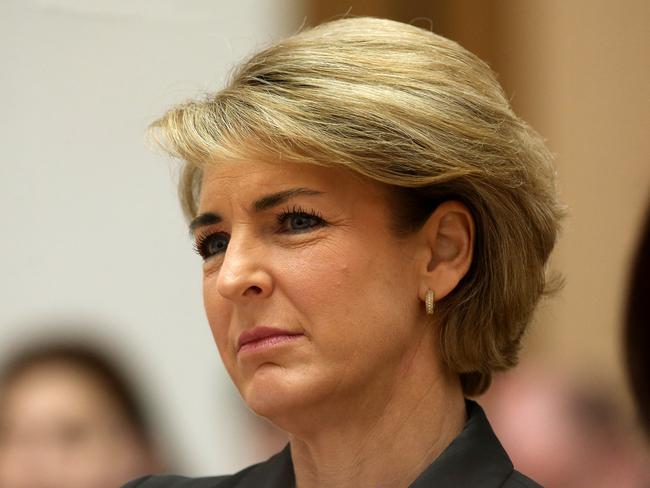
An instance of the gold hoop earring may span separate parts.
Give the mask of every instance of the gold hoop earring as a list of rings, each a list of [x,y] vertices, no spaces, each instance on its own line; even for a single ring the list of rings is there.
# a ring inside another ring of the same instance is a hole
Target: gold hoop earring
[[[425,296],[425,304],[426,312],[429,316],[434,314],[435,304],[435,295],[433,291],[434,290],[428,289]]]

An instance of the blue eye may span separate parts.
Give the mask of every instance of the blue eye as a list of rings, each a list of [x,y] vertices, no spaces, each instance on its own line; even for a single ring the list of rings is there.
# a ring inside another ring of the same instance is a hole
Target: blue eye
[[[198,238],[195,245],[196,252],[201,255],[204,260],[206,260],[215,255],[223,253],[227,248],[230,237],[227,233],[219,232]]]
[[[290,226],[292,230],[303,230],[308,229],[315,226],[319,223],[316,218],[309,216],[297,214],[289,217],[288,221]]]
[[[293,232],[295,233],[306,232],[312,229],[323,226],[325,222],[322,218],[315,213],[311,213],[295,207],[290,211],[282,212],[278,217],[278,222],[284,232]]]

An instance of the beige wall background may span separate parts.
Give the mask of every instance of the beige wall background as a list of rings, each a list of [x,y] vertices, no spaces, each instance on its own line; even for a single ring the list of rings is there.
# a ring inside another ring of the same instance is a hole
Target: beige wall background
[[[559,365],[588,381],[606,383],[620,393],[622,402],[626,402],[626,381],[624,376],[620,329],[630,261],[642,217],[650,196],[650,2],[639,0],[621,2],[544,0],[531,2],[505,2],[503,22],[509,27],[503,31],[502,69],[516,109],[542,133],[557,156],[560,190],[569,212],[562,235],[552,260],[552,267],[566,275],[565,290],[541,308],[537,325],[531,336],[530,352],[550,363]]]

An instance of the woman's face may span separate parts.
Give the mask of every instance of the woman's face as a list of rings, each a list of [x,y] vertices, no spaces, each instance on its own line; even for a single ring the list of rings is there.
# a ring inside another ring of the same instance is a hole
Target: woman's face
[[[204,301],[209,323],[225,366],[251,409],[281,424],[304,407],[324,407],[385,394],[404,371],[407,362],[429,329],[424,322],[424,307],[418,297],[418,265],[422,241],[417,233],[401,240],[392,235],[385,191],[380,185],[343,170],[313,166],[246,161],[221,163],[205,168],[198,215],[192,224],[199,251],[204,258]]]

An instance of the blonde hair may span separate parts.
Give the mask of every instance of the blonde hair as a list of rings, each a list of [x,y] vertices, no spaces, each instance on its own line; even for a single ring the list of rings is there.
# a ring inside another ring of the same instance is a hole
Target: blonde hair
[[[544,266],[555,242],[562,210],[557,200],[551,156],[538,135],[514,114],[490,67],[456,43],[422,29],[394,21],[369,18],[351,18],[330,22],[294,35],[254,55],[237,69],[227,87],[215,94],[173,108],[151,126],[155,136],[170,154],[186,161],[178,189],[187,218],[196,216],[202,166],[216,160],[252,157],[347,168],[392,188],[395,231],[402,234],[419,228],[439,202],[449,199],[461,200],[472,211],[477,231],[472,268],[453,292],[438,303],[436,310],[441,332],[440,355],[450,369],[460,375],[465,395],[475,395],[487,390],[493,372],[515,366],[522,337],[539,297],[548,287]]]

